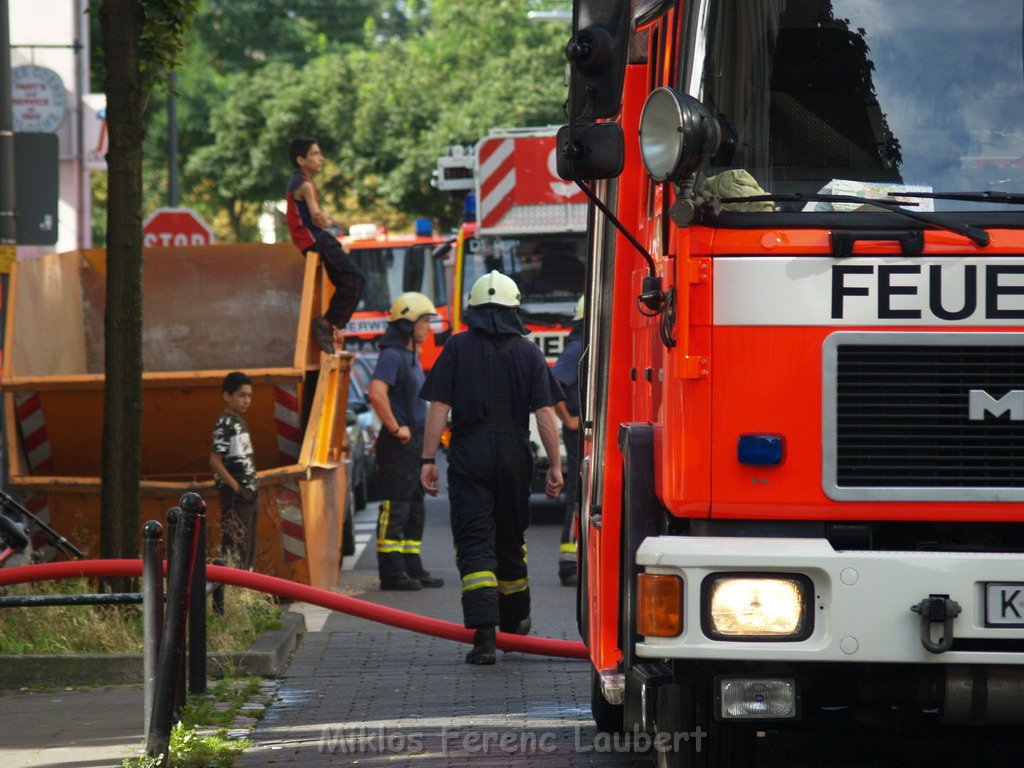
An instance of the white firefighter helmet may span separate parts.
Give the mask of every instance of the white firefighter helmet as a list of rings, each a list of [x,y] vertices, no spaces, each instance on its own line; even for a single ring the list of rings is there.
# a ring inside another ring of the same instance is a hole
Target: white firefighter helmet
[[[513,279],[495,270],[493,270],[476,280],[470,292],[468,305],[474,307],[489,304],[494,304],[509,307],[516,307],[520,305],[521,296],[518,287]]]
[[[389,311],[388,323],[400,320],[407,320],[414,322],[425,316],[432,316],[437,314],[435,306],[427,296],[419,292],[406,292],[399,295],[392,304]]]
[[[585,302],[585,297],[581,296],[576,304],[574,313],[573,317],[573,321],[581,320],[584,318]]]

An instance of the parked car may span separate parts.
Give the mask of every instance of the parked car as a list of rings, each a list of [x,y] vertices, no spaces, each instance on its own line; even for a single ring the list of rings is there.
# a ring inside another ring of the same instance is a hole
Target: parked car
[[[357,508],[362,509],[368,501],[374,501],[381,498],[377,485],[375,456],[373,452],[373,446],[382,426],[380,420],[370,406],[369,397],[370,380],[378,358],[378,352],[357,352],[350,375],[349,407],[353,409],[353,392],[357,391],[361,405],[355,410],[368,440],[367,455],[357,491],[361,493]]]
[[[356,450],[363,452],[360,430],[356,414],[350,408],[346,413],[346,420],[350,450],[350,462],[347,468],[347,489],[345,501],[343,535],[341,551],[342,558],[355,554],[354,518],[356,504],[355,493],[355,482]]]
[[[371,487],[375,480],[376,470],[374,452],[374,444],[380,429],[380,421],[370,407],[368,395],[369,373],[364,376],[356,375],[358,366],[353,366],[349,384],[348,409],[354,416],[354,423],[349,426],[349,437],[351,446],[351,486],[357,511],[365,508],[367,501],[372,498]]]

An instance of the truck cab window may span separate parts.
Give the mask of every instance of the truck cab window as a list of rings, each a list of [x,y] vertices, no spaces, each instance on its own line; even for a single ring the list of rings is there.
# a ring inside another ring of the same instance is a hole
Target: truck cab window
[[[860,185],[906,185],[913,191],[938,192],[973,190],[1024,192],[1024,58],[1022,54],[1022,4],[1016,0],[998,0],[974,5],[966,15],[963,0],[913,0],[884,4],[847,0],[708,0],[693,9],[702,56],[687,79],[691,92],[736,128],[739,142],[729,167],[745,169],[767,191],[775,194],[828,192],[846,193]],[[962,210],[979,207],[979,202],[934,201],[935,209]],[[779,210],[800,208],[800,204],[782,204]],[[933,201],[927,200],[917,210],[928,210]],[[1001,207],[984,204],[987,212]]]
[[[426,262],[429,258],[430,248],[425,246],[414,246],[407,248],[366,248],[352,249],[350,255],[355,263],[362,269],[366,277],[364,291],[357,310],[387,312],[394,298],[405,291],[433,292],[425,285],[426,271]]]
[[[467,301],[469,288],[478,277],[493,269],[508,275],[515,280],[522,294],[521,305],[524,313],[564,315],[567,319],[571,318],[577,300],[582,292],[586,273],[586,239],[578,234],[543,234],[514,237],[487,237],[475,238],[469,243],[464,284]]]

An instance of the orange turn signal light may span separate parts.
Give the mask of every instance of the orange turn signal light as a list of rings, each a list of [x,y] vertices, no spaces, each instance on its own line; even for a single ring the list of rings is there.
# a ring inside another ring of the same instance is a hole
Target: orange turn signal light
[[[674,637],[681,633],[683,626],[682,620],[683,604],[683,583],[681,578],[675,575],[642,573],[637,576],[637,631],[640,635],[659,637]]]

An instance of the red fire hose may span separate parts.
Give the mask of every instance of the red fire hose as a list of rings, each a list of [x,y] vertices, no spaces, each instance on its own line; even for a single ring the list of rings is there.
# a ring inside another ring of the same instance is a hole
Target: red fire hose
[[[380,623],[437,637],[472,644],[473,631],[455,623],[418,615],[280,578],[222,566],[207,565],[206,570],[209,581],[272,593],[284,598],[308,603]],[[142,572],[142,561],[132,559],[68,561],[0,569],[0,586],[19,583],[86,577],[139,577]],[[503,650],[558,657],[586,659],[589,652],[582,642],[523,636],[500,632],[497,636],[497,647]]]

